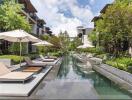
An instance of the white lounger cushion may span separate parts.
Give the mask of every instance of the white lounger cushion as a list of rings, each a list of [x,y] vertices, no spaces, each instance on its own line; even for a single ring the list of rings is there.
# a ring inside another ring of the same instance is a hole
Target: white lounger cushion
[[[0,76],[2,76],[3,75],[11,72],[7,67],[6,65],[1,62],[0,63]]]
[[[33,73],[27,72],[13,72],[0,76],[0,80],[4,79],[8,79],[21,80],[25,80],[30,77]]]
[[[56,59],[48,58],[44,58],[44,56],[42,55],[40,55],[40,58],[45,61],[54,61]]]
[[[28,79],[32,77],[33,73],[31,72],[12,72],[8,69],[6,65],[0,62],[0,81],[23,81],[23,82]]]

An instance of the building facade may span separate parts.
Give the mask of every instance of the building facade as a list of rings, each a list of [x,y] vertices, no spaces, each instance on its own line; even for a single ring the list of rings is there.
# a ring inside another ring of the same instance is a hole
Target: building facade
[[[31,26],[31,34],[39,38],[41,35],[45,34],[49,34],[49,32],[50,28],[49,28],[47,32],[46,27],[47,29],[46,25],[45,27],[46,23],[43,19],[40,19],[37,15],[37,11],[33,5],[32,4],[30,0],[16,0],[16,2],[22,4],[24,6],[20,14],[23,16],[25,16],[27,21],[28,21]],[[27,42],[27,51],[26,49],[25,53],[29,53],[36,52],[36,48],[35,45],[34,47],[30,41],[28,44]],[[6,41],[2,41],[1,44],[2,42],[1,48],[4,50],[8,49],[8,48],[10,45],[10,43]],[[50,31],[51,34],[53,32],[51,31]],[[2,0],[0,1],[1,2]]]
[[[78,36],[82,39],[82,43],[84,43],[85,39],[88,35],[93,29],[94,28],[86,28],[82,26],[78,26],[77,28]]]

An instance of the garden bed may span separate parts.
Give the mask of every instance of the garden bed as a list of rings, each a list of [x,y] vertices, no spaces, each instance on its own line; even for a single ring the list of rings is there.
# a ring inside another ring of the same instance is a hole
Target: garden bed
[[[13,65],[14,64],[18,64],[20,61],[20,56],[18,55],[2,55],[1,54],[0,59],[11,59]],[[24,57],[28,56],[29,57],[32,59],[34,59],[39,55],[37,54],[29,54],[25,56],[22,56],[21,59],[22,63],[24,61]]]
[[[122,70],[132,73],[132,72],[129,68],[129,66],[132,66],[132,59],[128,57],[121,57],[119,58],[115,58],[108,60],[105,61],[104,63],[105,63],[121,70]]]

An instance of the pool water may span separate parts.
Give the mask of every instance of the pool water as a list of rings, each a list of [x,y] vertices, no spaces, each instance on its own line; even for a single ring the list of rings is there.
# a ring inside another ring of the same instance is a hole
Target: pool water
[[[71,56],[66,56],[65,58],[64,56],[63,62],[62,62],[60,70],[58,74],[58,79],[68,80],[72,82],[73,81],[80,81],[80,82],[85,80],[88,81],[86,80],[90,81],[90,82],[93,86],[101,99],[132,99],[132,95],[130,94],[126,91],[122,89],[117,85],[116,84],[105,77],[101,75],[95,71],[94,70],[90,70],[78,60],[75,58]]]

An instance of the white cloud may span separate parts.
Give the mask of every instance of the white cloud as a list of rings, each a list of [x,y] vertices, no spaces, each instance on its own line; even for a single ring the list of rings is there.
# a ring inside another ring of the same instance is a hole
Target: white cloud
[[[88,27],[89,25],[89,27],[93,27],[93,23],[92,25],[91,20],[93,18],[93,14],[90,7],[87,5],[86,7],[82,7],[78,6],[78,4],[77,0],[31,0],[33,4],[36,8],[38,11],[38,15],[39,17],[44,19],[47,23],[48,26],[50,26],[53,32],[53,34],[57,34],[56,35],[60,32],[60,30],[64,31],[67,30],[70,36],[75,36],[77,34],[76,27],[82,25],[84,25]],[[60,7],[62,9],[60,10],[67,11],[68,8],[73,16],[73,17],[70,18],[65,16],[64,13],[60,13],[59,11]]]
[[[90,4],[93,5],[95,2],[95,0],[90,0]]]

